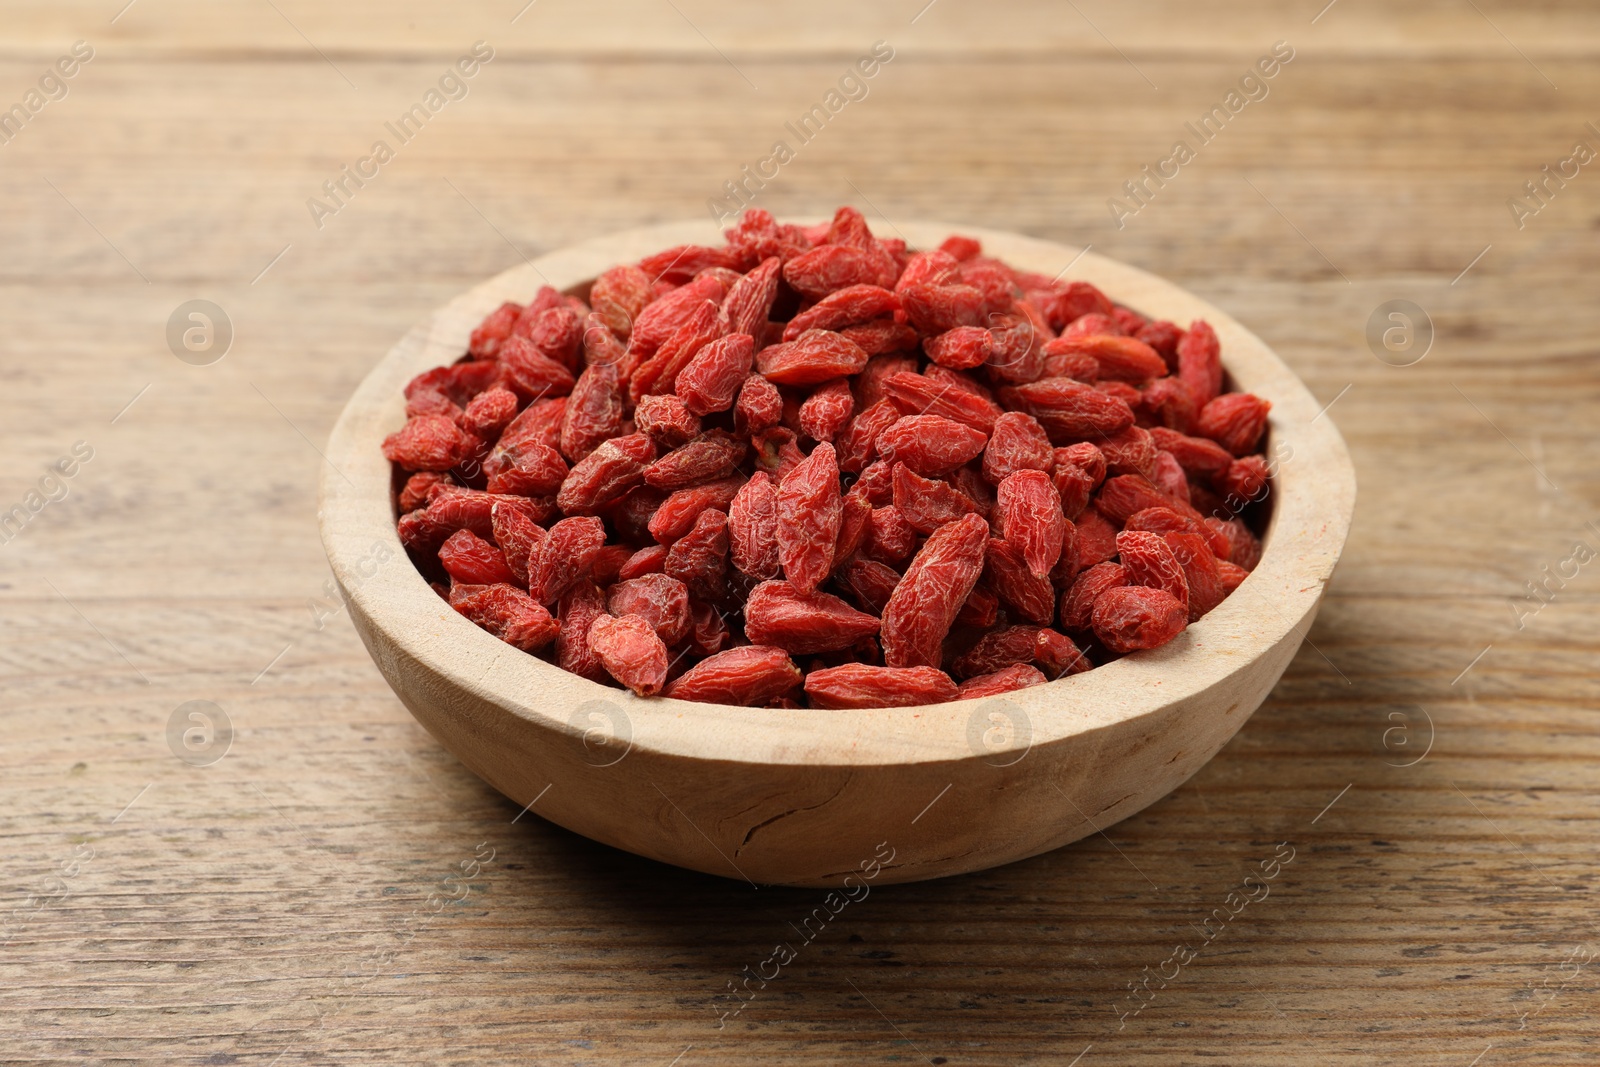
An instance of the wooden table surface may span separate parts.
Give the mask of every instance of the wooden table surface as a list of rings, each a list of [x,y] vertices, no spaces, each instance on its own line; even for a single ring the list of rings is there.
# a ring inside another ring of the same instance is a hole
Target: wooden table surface
[[[997,3],[716,5],[698,0],[318,4],[299,0],[70,0],[39,7],[8,0],[0,28],[0,107],[43,105],[0,149],[1,508],[30,517],[0,548],[5,714],[0,761],[0,1063],[281,1064],[943,1063],[956,1064],[1592,1064],[1600,1060],[1596,911],[1599,526],[1599,174],[1568,159],[1600,137],[1600,10],[1579,0],[1298,1]],[[881,39],[895,56],[759,195],[775,213],[820,213],[851,201],[886,229],[898,218],[943,218],[1085,244],[1188,285],[1257,330],[1301,374],[1350,442],[1361,486],[1355,528],[1317,625],[1272,697],[1194,780],[1141,814],[1067,849],[978,875],[876,890],[841,913],[752,1001],[728,991],[813,911],[821,895],[687,874],[592,844],[519,810],[460,768],[393,698],[328,592],[314,515],[320,445],[355,382],[425,311],[494,272],[570,241],[650,221],[694,216]],[[319,230],[307,205],[479,40],[494,59]],[[1120,229],[1106,206],[1281,40],[1295,57]],[[191,366],[168,348],[168,317],[194,298],[220,305],[235,335],[220,361]],[[188,701],[214,702],[233,725],[225,757],[195,767],[168,743]],[[1391,299],[1425,309],[1409,356],[1368,344],[1369,319]],[[1294,860],[1209,942],[1203,924],[1274,850]],[[59,82],[48,76],[77,40],[94,55]],[[1538,178],[1547,191],[1516,217],[1507,201]]]

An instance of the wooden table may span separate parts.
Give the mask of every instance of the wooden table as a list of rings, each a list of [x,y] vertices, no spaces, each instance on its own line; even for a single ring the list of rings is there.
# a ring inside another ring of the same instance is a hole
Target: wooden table
[[[0,801],[5,917],[0,948],[0,1063],[444,1063],[1427,1064],[1596,1063],[1596,720],[1599,564],[1571,563],[1576,542],[1600,549],[1594,280],[1600,177],[1583,166],[1518,223],[1506,201],[1583,141],[1600,150],[1600,12],[1579,0],[1184,4],[796,4],[488,2],[425,4],[70,0],[5,6],[0,108],[19,101],[79,39],[94,53],[0,150],[5,323],[0,510],[22,503],[29,521],[0,548],[6,703]],[[1348,437],[1362,482],[1355,530],[1317,626],[1272,697],[1217,759],[1162,803],[1073,847],[982,875],[876,890],[843,913],[742,1010],[728,990],[820,902],[817,891],[760,888],[666,868],[597,846],[527,815],[467,774],[419,728],[385,686],[333,601],[314,519],[320,443],[352,387],[408,325],[445,298],[523,258],[623,226],[696,214],[881,39],[895,55],[759,195],[777,213],[817,213],[853,201],[875,220],[936,216],[1085,244],[1185,283],[1255,328],[1296,367]],[[1295,57],[1119,229],[1106,205],[1282,39]],[[318,229],[307,205],[481,39],[494,57]],[[194,298],[223,307],[235,337],[221,361],[191,366],[168,349],[167,319]],[[193,767],[169,747],[169,722],[189,700],[220,706],[235,732],[225,758]],[[1419,363],[1368,343],[1369,318],[1388,300],[1411,300],[1431,318],[1432,345]],[[1202,924],[1285,841],[1294,860],[1208,943]],[[34,515],[26,496],[77,441],[93,457],[44,487]],[[1524,587],[1566,570],[1539,602]]]

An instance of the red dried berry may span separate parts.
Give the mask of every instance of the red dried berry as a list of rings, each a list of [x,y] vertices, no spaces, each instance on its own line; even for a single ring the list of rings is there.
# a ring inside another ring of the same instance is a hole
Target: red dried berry
[[[731,559],[734,566],[743,573],[760,580],[774,579],[779,576],[781,569],[778,541],[777,490],[769,474],[758,470],[736,493],[728,510],[728,525]]]
[[[679,643],[687,634],[690,623],[689,589],[682,581],[661,572],[618,582],[610,587],[605,594],[606,611],[613,616],[637,615],[649,621],[664,643],[670,647]]]
[[[574,466],[563,482],[557,495],[557,506],[570,515],[590,515],[619,500],[631,489],[643,483],[645,467],[655,458],[656,450],[649,438],[643,434],[632,434],[605,442]]]
[[[1004,388],[1000,391],[1001,400],[1012,408],[1023,410],[1037,419],[1053,442],[1065,444],[1076,438],[1101,437],[1116,433],[1134,423],[1134,415],[1127,403],[1079,382],[1063,378],[1046,378],[1038,381]]]
[[[686,535],[693,526],[701,513],[708,509],[726,511],[742,484],[742,478],[734,476],[676,491],[657,506],[648,520],[648,533],[661,544],[670,545]]]
[[[814,440],[832,443],[850,419],[854,409],[854,399],[847,380],[842,378],[818,387],[799,407],[798,418],[801,431]]]
[[[787,652],[771,646],[751,645],[731,649],[711,656],[697,664],[669,685],[665,696],[693,701],[758,707],[793,690],[801,681],[801,673]]]
[[[749,333],[732,333],[709,343],[700,350],[678,375],[673,389],[690,412],[703,416],[731,408],[750,370],[754,351],[754,340]]]
[[[1062,594],[1059,614],[1062,627],[1073,632],[1088,632],[1091,627],[1091,614],[1095,603],[1102,594],[1108,590],[1128,585],[1128,576],[1121,563],[1103,562],[1091,566],[1080,574],[1069,588]]]
[[[909,525],[919,533],[930,534],[947,523],[977,511],[977,506],[967,497],[944,481],[922,478],[900,462],[895,462],[893,478],[893,504]]]
[[[988,532],[987,523],[978,515],[969,515],[945,525],[931,535],[910,564],[883,613],[882,645],[886,664],[892,667],[937,666],[941,660],[941,645],[962,604],[982,572]]]
[[[1167,375],[1166,363],[1153,348],[1133,337],[1102,334],[1059,338],[1046,344],[1046,354],[1082,353],[1092,357],[1097,361],[1097,378],[1131,382],[1141,382]]]
[[[999,485],[1006,477],[1020,470],[1053,471],[1055,463],[1050,441],[1042,426],[1030,415],[1020,412],[1006,412],[996,419],[983,455],[983,476],[991,485]]]
[[[1030,664],[1016,664],[992,673],[973,677],[958,687],[958,699],[974,699],[994,696],[1046,683],[1048,680],[1040,670]]]
[[[1049,679],[1080,673],[1092,669],[1092,663],[1078,648],[1071,638],[1052,629],[1043,628],[1038,631],[1035,643],[1034,660]]]
[[[1218,397],[1203,406],[1195,422],[1195,433],[1218,442],[1235,456],[1244,456],[1255,449],[1266,427],[1270,403],[1249,393],[1230,393]]]
[[[599,275],[591,287],[590,304],[605,326],[618,337],[627,338],[632,330],[634,321],[650,301],[652,278],[636,266],[625,265],[611,268]]]
[[[596,584],[590,581],[581,581],[565,592],[558,602],[558,615],[560,630],[556,640],[557,665],[562,669],[593,681],[604,682],[608,675],[587,641],[589,629],[595,620],[607,614],[604,595]]]
[[[516,396],[511,390],[501,387],[494,387],[479,394],[470,401],[463,413],[463,418],[469,430],[486,441],[496,440],[518,413],[518,402]]]
[[[664,573],[681,581],[697,596],[709,601],[720,601],[726,594],[727,557],[729,544],[726,512],[709,507],[700,513],[690,531],[672,543],[664,565]]]
[[[776,295],[781,263],[777,257],[766,259],[744,276],[730,288],[723,303],[723,310],[727,323],[727,329],[730,334],[744,334],[756,337],[764,330]]]
[[[1220,356],[1220,343],[1212,327],[1202,320],[1196,320],[1176,346],[1178,377],[1187,387],[1197,409],[1203,407],[1217,397],[1221,389],[1223,372]]]
[[[564,408],[560,440],[560,451],[571,462],[582,460],[603,442],[618,435],[622,427],[623,405],[617,367],[605,364],[595,364],[587,367],[579,377]]]
[[[882,383],[885,394],[906,415],[928,414],[943,417],[962,424],[987,435],[992,429],[1002,410],[997,404],[975,393],[957,388],[948,383],[941,383],[919,374],[901,372],[887,376]]]
[[[981,366],[989,360],[993,345],[993,339],[989,330],[978,326],[960,326],[929,338],[923,342],[923,350],[935,364],[954,369],[969,369]]]
[[[439,549],[439,559],[454,583],[481,584],[512,583],[516,581],[516,576],[507,564],[505,555],[499,548],[468,530],[462,529],[452,534]]]
[[[1035,657],[1037,637],[1041,631],[1037,626],[1009,626],[985,634],[973,647],[954,661],[951,671],[956,678],[965,679],[992,673],[1013,665],[1031,663]]]
[[[763,348],[756,356],[757,371],[774,384],[795,386],[812,385],[861,372],[869,358],[867,353],[843,335],[829,331],[813,329],[802,333],[797,339]]]
[[[631,553],[619,568],[616,577],[620,582],[657,573],[662,573],[669,546],[658,544],[645,546]]]
[[[1158,448],[1171,453],[1183,469],[1192,476],[1207,479],[1215,479],[1225,473],[1233,461],[1232,453],[1215,442],[1204,438],[1190,436],[1162,427],[1155,427],[1150,430],[1151,437]]]
[[[799,656],[836,651],[850,647],[860,640],[878,635],[881,621],[875,616],[858,611],[836,596],[816,591],[802,592],[786,581],[767,581],[754,586],[745,605],[745,633],[753,643],[774,646]]]
[[[643,476],[646,484],[658,489],[670,491],[723,478],[733,473],[747,451],[746,443],[720,430],[712,430],[668,453],[646,467]]]
[[[820,298],[854,285],[873,285],[891,289],[895,285],[897,271],[888,257],[861,249],[836,245],[825,245],[788,260],[782,268],[783,279],[796,291],[805,296]]]
[[[932,285],[924,283],[914,283],[897,289],[905,312],[912,324],[923,335],[936,335],[961,326],[983,326],[986,307],[983,295],[977,288],[963,284]]]
[[[536,442],[531,441],[499,453],[494,463],[494,472],[488,476],[487,488],[490,493],[512,494],[533,497],[546,497],[558,492],[569,473],[569,469],[558,450]]]
[[[511,337],[500,346],[499,361],[505,370],[508,386],[523,399],[534,399],[567,395],[576,383],[572,371],[563,363],[542,352],[530,340],[520,337]]]
[[[792,341],[809,329],[838,330],[851,325],[867,322],[900,310],[900,301],[892,291],[875,285],[854,285],[830,293],[808,309],[797,314],[785,326],[782,337],[784,341]]]
[[[1130,584],[1165,590],[1188,610],[1189,592],[1183,569],[1167,542],[1160,535],[1148,532],[1123,530],[1116,538],[1119,559],[1123,566]]]
[[[777,494],[777,537],[784,576],[798,591],[809,592],[821,584],[831,570],[842,514],[839,471],[833,446],[822,443],[802,462],[781,479]]]
[[[587,640],[590,648],[608,673],[619,682],[640,696],[651,696],[660,692],[665,684],[668,670],[668,653],[666,647],[649,621],[637,615],[630,615],[619,618],[603,615],[593,621],[589,628]]]
[[[1050,574],[1061,554],[1067,523],[1059,497],[1049,476],[1038,470],[1022,470],[1009,475],[997,488],[995,524],[1001,537],[1017,546],[1030,572],[1042,579]]]
[[[1187,624],[1187,609],[1179,600],[1163,589],[1131,585],[1106,590],[1095,602],[1092,614],[1092,624],[1095,635],[1105,647],[1114,653],[1121,654],[1158,647],[1167,643],[1184,630]]]
[[[985,581],[1015,617],[1040,626],[1050,625],[1055,616],[1056,592],[1050,579],[1032,573],[1018,544],[998,539],[990,539],[987,545],[985,565]]]
[[[814,707],[830,709],[902,707],[941,703],[957,699],[959,689],[944,671],[925,666],[901,667],[847,664],[812,671],[805,677],[804,688]]]
[[[981,454],[988,440],[984,434],[960,423],[937,415],[905,415],[878,435],[876,449],[879,456],[891,462],[900,462],[917,473],[931,477],[947,474]]]
[[[455,610],[481,628],[522,651],[534,652],[550,644],[557,636],[559,625],[546,609],[521,590],[508,584],[470,585],[453,585],[449,593],[449,602]]]
[[[593,517],[571,517],[560,520],[551,526],[540,543],[537,554],[528,560],[529,593],[542,604],[554,603],[571,585],[587,577],[596,556],[605,543],[605,531],[600,519]]]
[[[881,614],[900,579],[900,574],[891,567],[873,560],[855,559],[844,564],[838,573],[838,580],[864,610],[874,615]]]
[[[385,457],[406,471],[446,471],[460,463],[469,453],[470,441],[451,418],[438,415],[421,415],[408,420],[401,430],[386,437],[382,446]]]

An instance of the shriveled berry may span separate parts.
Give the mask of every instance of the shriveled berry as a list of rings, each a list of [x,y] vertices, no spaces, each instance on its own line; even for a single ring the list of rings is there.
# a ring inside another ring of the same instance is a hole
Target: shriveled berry
[[[594,313],[600,316],[603,323],[618,337],[627,338],[632,329],[634,321],[650,300],[652,278],[637,266],[623,265],[606,270],[597,277],[590,290],[590,303]]]
[[[801,674],[788,653],[779,648],[759,645],[748,645],[721,652],[698,663],[668,686],[665,696],[686,700],[757,707],[787,693],[800,684]]]
[[[825,245],[790,259],[782,268],[783,279],[796,291],[806,296],[819,298],[854,285],[872,285],[888,288],[894,286],[897,271],[888,257],[846,246]]]
[[[839,471],[833,446],[825,443],[818,445],[808,457],[781,479],[777,495],[777,532],[780,558],[785,578],[798,590],[808,592],[820,585],[830,572],[842,514]]]
[[[1002,401],[1014,408],[1025,411],[1037,419],[1053,442],[1065,444],[1076,438],[1099,437],[1115,433],[1135,423],[1133,412],[1126,402],[1079,382],[1063,378],[1046,378],[1038,381],[1003,388],[1000,393]]]
[[[948,702],[959,697],[957,686],[943,671],[927,666],[900,667],[867,665],[856,663],[811,671],[805,678],[804,689],[814,707],[829,709],[904,707]]]
[[[655,394],[642,397],[635,408],[634,419],[638,431],[648,436],[660,450],[667,451],[679,447],[699,435],[701,431],[701,421],[678,396],[670,394]]]
[[[1041,628],[1036,635],[1034,661],[1049,679],[1085,672],[1093,667],[1087,656],[1082,653],[1070,637],[1050,628]]]
[[[739,391],[734,410],[734,425],[736,433],[743,435],[752,435],[777,426],[781,420],[783,412],[783,399],[777,388],[765,378],[757,374],[753,374],[745,379]]]
[[[661,572],[617,582],[606,591],[606,611],[613,616],[637,615],[649,621],[665,644],[670,647],[679,643],[687,633],[690,623],[689,589],[682,581]]]
[[[1167,643],[1187,627],[1187,609],[1179,600],[1163,589],[1131,585],[1106,590],[1096,601],[1092,613],[1092,622],[1095,635],[1106,648],[1115,653],[1122,654],[1158,647]]]
[[[698,515],[691,530],[671,545],[664,566],[664,573],[681,581],[696,595],[708,601],[720,601],[726,594],[727,555],[729,547],[726,512],[708,507]]]
[[[491,359],[496,355],[501,343],[509,336],[522,309],[521,305],[511,302],[505,302],[488,315],[470,334],[468,351],[478,359]]]
[[[518,413],[518,403],[516,395],[511,390],[497,386],[480,393],[469,402],[462,415],[466,424],[473,433],[487,441],[495,441]]]
[[[989,330],[978,326],[959,326],[940,334],[930,337],[923,342],[923,348],[928,357],[936,364],[953,369],[969,369],[984,365],[991,356],[993,341]]]
[[[919,533],[930,534],[945,524],[977,511],[977,506],[967,497],[945,481],[923,478],[898,461],[894,463],[893,488],[893,503],[905,520]]]
[[[712,430],[657,459],[644,469],[645,483],[655,488],[670,491],[723,478],[732,474],[749,449],[744,442],[722,430]]]
[[[767,324],[777,290],[781,262],[776,256],[766,259],[746,274],[729,289],[723,307],[729,333],[758,336]]]
[[[451,418],[439,415],[420,415],[408,420],[402,429],[386,438],[382,446],[385,457],[407,471],[446,471],[457,465],[467,456],[471,442]]]
[[[983,294],[975,287],[963,284],[934,285],[923,283],[915,283],[897,289],[903,308],[910,321],[924,336],[940,334],[961,326],[978,326],[983,324],[986,308]]]
[[[551,496],[560,489],[569,473],[568,465],[557,450],[537,442],[531,441],[500,453],[493,472],[488,477],[487,486],[488,492],[535,497]]]
[[[1038,668],[1030,664],[1019,663],[992,673],[972,677],[958,687],[958,699],[973,699],[994,696],[1046,683],[1048,679]]]
[[[1046,344],[1046,351],[1050,353],[1079,353],[1089,355],[1097,361],[1097,378],[1133,382],[1141,382],[1167,375],[1167,366],[1161,356],[1152,347],[1133,337],[1104,334],[1059,338]]]
[[[1020,470],[1008,476],[997,488],[996,511],[996,527],[1003,539],[1016,545],[1031,573],[1042,579],[1050,574],[1060,556],[1067,524],[1060,499],[1049,476],[1038,470]]]
[[[1217,397],[1221,390],[1223,370],[1220,358],[1220,342],[1212,327],[1202,320],[1195,320],[1176,346],[1177,376],[1188,388],[1195,406],[1200,409]]]
[[[1195,430],[1198,435],[1212,439],[1226,448],[1235,456],[1244,456],[1255,449],[1266,427],[1270,403],[1252,394],[1244,393],[1229,393],[1218,397],[1203,406],[1195,422]]]
[[[981,454],[987,442],[985,434],[960,423],[937,415],[924,414],[903,416],[877,436],[876,449],[881,457],[892,462],[898,461],[917,473],[931,477],[947,474]]]
[[[972,648],[956,659],[952,667],[952,672],[956,678],[965,679],[991,673],[1013,665],[1031,663],[1035,659],[1037,637],[1041,631],[1038,626],[1010,626],[986,633]]]
[[[598,658],[587,644],[588,631],[594,620],[606,614],[604,596],[596,584],[588,580],[576,584],[563,594],[558,603],[559,632],[556,641],[557,663],[562,669],[593,681],[604,682],[608,676]]]
[[[645,467],[655,458],[656,450],[649,438],[643,434],[633,434],[608,440],[574,466],[563,482],[557,495],[557,506],[570,515],[590,515],[619,500],[631,489],[643,483]]]
[[[452,585],[448,600],[455,610],[481,628],[522,651],[534,652],[550,644],[557,636],[559,625],[544,607],[533,600],[527,593],[508,584],[470,585]]]
[[[884,611],[882,641],[885,663],[892,667],[937,666],[941,659],[941,646],[962,604],[982,572],[989,525],[978,515],[969,515],[945,525],[931,535],[912,560]]]
[[[1091,566],[1080,574],[1074,582],[1061,596],[1059,615],[1061,625],[1064,629],[1075,632],[1088,632],[1091,628],[1093,606],[1100,596],[1108,590],[1129,585],[1127,573],[1120,563],[1102,562]]]
[[[749,376],[754,350],[754,340],[749,333],[732,333],[709,343],[701,348],[678,375],[673,389],[689,411],[700,417],[732,408],[744,380]]]
[[[1002,409],[992,401],[972,392],[955,388],[946,383],[941,383],[919,374],[900,372],[886,376],[883,382],[884,393],[906,415],[928,414],[943,417],[962,424],[987,435],[992,429]]]
[[[860,347],[839,333],[817,329],[804,331],[796,340],[768,346],[756,354],[756,366],[759,373],[775,384],[796,386],[811,385],[860,372],[870,357]]]
[[[576,383],[572,371],[563,363],[542,352],[530,340],[520,337],[508,338],[499,348],[499,361],[505,370],[508,384],[521,398],[530,399],[567,395]]]
[[[480,584],[513,583],[517,578],[507,564],[504,553],[494,545],[463,528],[452,534],[439,549],[439,560],[454,582],[466,584]]]
[[[743,479],[736,475],[715,481],[675,491],[660,504],[648,520],[648,533],[661,544],[670,545],[688,533],[702,512],[708,509],[726,510],[743,483]]]
[[[797,314],[786,324],[783,334],[783,341],[792,341],[809,329],[838,330],[851,325],[867,322],[900,310],[900,301],[893,292],[880,286],[860,284],[833,291],[808,309]]]
[[[1129,426],[1120,431],[1097,439],[1096,444],[1105,459],[1108,471],[1112,474],[1140,474],[1148,479],[1153,475],[1158,451],[1150,432],[1138,426]]]
[[[985,580],[1014,617],[1041,626],[1049,625],[1054,620],[1056,605],[1056,591],[1050,579],[1033,574],[1029,568],[1020,547],[1012,542],[991,538],[987,545],[985,565]]]
[[[587,638],[589,646],[607,672],[616,680],[640,696],[651,696],[660,692],[665,684],[668,670],[668,653],[666,647],[649,621],[640,616],[630,615],[618,618],[603,614],[591,622]]]
[[[849,421],[854,409],[854,399],[847,380],[842,378],[818,387],[799,407],[798,419],[801,430],[813,440],[832,443]]]
[[[662,573],[669,546],[658,544],[645,546],[631,553],[627,559],[619,568],[616,576],[618,581],[624,581],[650,574]]]
[[[1022,412],[1006,412],[996,419],[983,455],[983,475],[990,484],[998,486],[1006,477],[1020,470],[1052,471],[1055,465],[1053,452],[1050,441],[1042,426],[1032,416]]]
[[[864,610],[875,615],[881,614],[900,579],[900,574],[892,568],[877,561],[857,558],[846,563],[840,569],[836,578]]]
[[[743,573],[759,580],[773,579],[779,576],[781,569],[778,541],[777,489],[770,475],[758,470],[736,493],[728,510],[728,524],[731,560],[734,566]]]
[[[623,416],[623,403],[617,367],[607,364],[591,364],[581,373],[564,408],[559,450],[571,463],[583,459],[602,443],[620,434]]]
[[[1119,560],[1123,566],[1130,584],[1166,590],[1188,610],[1189,592],[1183,569],[1167,542],[1160,535],[1148,532],[1123,530],[1116,538]]]
[[[540,543],[537,554],[530,557],[528,565],[529,593],[542,604],[553,603],[572,585],[588,576],[596,556],[604,545],[605,533],[601,519],[586,516],[564,518],[552,525]]]
[[[426,505],[429,492],[436,486],[453,484],[448,474],[430,471],[413,474],[408,478],[398,497],[397,504],[400,513],[410,512]]]
[[[881,621],[873,615],[858,611],[838,597],[818,591],[800,592],[788,581],[767,581],[754,586],[745,605],[745,633],[752,642],[781,648],[793,654],[808,655],[849,648],[861,639],[878,635]]]

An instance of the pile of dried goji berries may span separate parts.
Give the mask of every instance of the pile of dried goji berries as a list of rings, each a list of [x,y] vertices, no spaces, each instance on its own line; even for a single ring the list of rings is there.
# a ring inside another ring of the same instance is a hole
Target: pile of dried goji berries
[[[925,252],[871,234],[860,212],[845,207],[823,226],[778,225],[768,212],[750,210],[721,247],[682,246],[604,272],[582,296],[544,289],[526,306],[507,302],[482,321],[462,361],[421,374],[406,387],[408,423],[382,446],[395,467],[400,538],[418,566],[457,611],[506,642],[595,681],[692,700],[757,706],[838,708],[915,705],[1010,692],[1167,642],[1236,589],[1261,554],[1250,525],[1267,493],[1268,470],[1260,451],[1269,403],[1250,394],[1226,392],[1217,336],[1203,320],[1184,328],[1116,306],[1094,286],[1013,270],[961,236]]]

